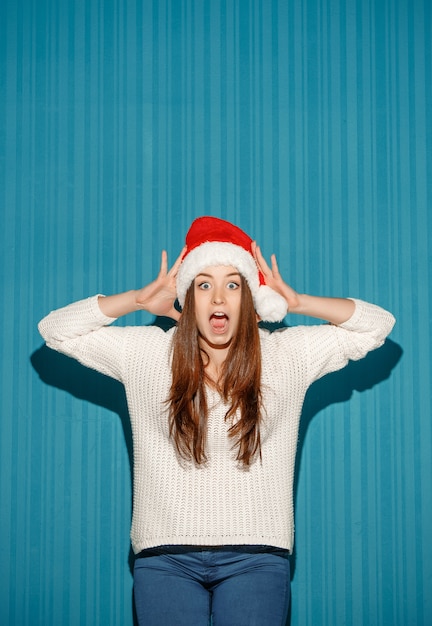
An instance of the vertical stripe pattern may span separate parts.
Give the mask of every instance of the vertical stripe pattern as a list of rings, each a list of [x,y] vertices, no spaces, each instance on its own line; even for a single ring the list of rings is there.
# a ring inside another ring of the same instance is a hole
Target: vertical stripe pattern
[[[432,81],[432,9],[429,0],[4,0],[0,5],[0,272],[2,288],[1,324],[0,523],[0,623],[33,626],[93,624],[132,625],[132,583],[128,537],[131,512],[131,433],[122,387],[43,347],[35,326],[50,309],[97,292],[112,293],[146,284],[157,272],[163,247],[174,261],[191,219],[209,213],[234,221],[257,238],[267,256],[276,252],[283,277],[300,291],[321,295],[359,296],[393,310],[398,322],[391,339],[375,354],[314,385],[306,398],[299,441],[296,489],[296,549],[293,561],[291,625],[426,626],[432,622],[430,531],[432,527],[431,325]],[[136,314],[118,323],[151,323],[151,316]],[[292,316],[287,324],[312,323]]]

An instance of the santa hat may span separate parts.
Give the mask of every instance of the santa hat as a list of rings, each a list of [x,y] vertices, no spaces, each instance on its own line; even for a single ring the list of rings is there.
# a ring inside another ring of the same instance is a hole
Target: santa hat
[[[222,265],[235,267],[246,280],[251,290],[256,312],[263,321],[276,322],[282,320],[287,312],[287,302],[282,296],[265,284],[264,276],[258,268],[252,253],[252,245],[253,241],[244,231],[227,221],[215,217],[205,216],[194,220],[186,236],[186,244],[187,248],[178,272],[176,281],[178,302],[183,306],[187,290],[196,276],[206,268],[211,266]]]

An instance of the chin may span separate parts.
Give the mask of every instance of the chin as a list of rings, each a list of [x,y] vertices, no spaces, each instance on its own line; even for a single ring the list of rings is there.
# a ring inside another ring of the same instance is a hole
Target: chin
[[[209,337],[207,336],[201,335],[201,339],[204,344],[208,345],[213,348],[228,348],[232,341],[232,337],[220,336]]]

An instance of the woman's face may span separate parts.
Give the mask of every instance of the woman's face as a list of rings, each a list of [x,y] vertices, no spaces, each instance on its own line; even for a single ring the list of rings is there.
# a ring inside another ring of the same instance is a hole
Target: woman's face
[[[200,338],[200,342],[204,342],[209,347],[219,349],[228,348],[238,328],[240,318],[241,292],[241,280],[239,272],[233,266],[221,266],[210,266],[197,275],[194,281],[194,293],[196,321]]]

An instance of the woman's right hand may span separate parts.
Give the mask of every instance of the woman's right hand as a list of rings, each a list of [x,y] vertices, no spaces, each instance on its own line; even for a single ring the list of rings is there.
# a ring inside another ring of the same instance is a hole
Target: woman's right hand
[[[186,249],[185,247],[170,270],[168,270],[167,253],[163,250],[160,270],[157,278],[152,282],[143,288],[105,297],[103,296],[99,297],[99,306],[102,312],[109,317],[117,318],[140,309],[145,310],[157,316],[166,316],[178,321],[181,314],[174,306],[176,298],[176,276]]]
[[[168,271],[168,265],[167,252],[163,249],[162,254],[160,270],[156,279],[149,284],[135,292],[136,308],[143,309],[157,316],[165,316],[177,320],[179,319],[181,314],[174,306],[177,295],[176,288],[176,277],[186,249],[185,247],[180,254],[172,267]]]

